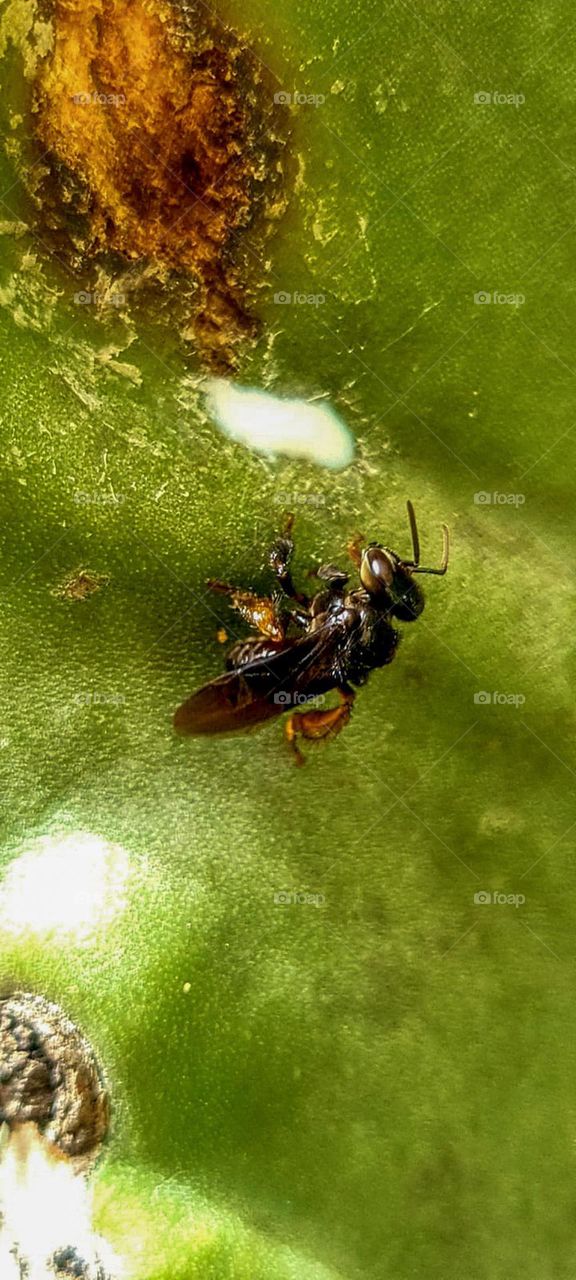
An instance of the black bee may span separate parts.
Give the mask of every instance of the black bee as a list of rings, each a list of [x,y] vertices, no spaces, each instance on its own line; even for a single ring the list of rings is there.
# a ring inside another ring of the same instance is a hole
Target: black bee
[[[268,559],[280,586],[281,597],[261,597],[211,579],[209,587],[230,597],[232,605],[259,633],[235,644],[228,653],[225,673],[200,688],[177,709],[173,723],[178,732],[192,735],[215,734],[250,728],[291,709],[284,729],[298,764],[305,762],[297,738],[313,740],[334,736],[348,723],[355,694],[352,686],[364,685],[371,671],[392,662],[400,638],[392,620],[413,622],[424,609],[424,597],[414,574],[444,575],[448,569],[449,533],[443,524],[443,552],[440,568],[421,568],[418,532],[413,505],[407,502],[413,548],[412,559],[404,559],[391,549],[372,542],[363,549],[360,535],[349,544],[349,553],[359,572],[361,586],[349,590],[349,575],[333,564],[320,566],[313,574],[325,585],[310,599],[295,589],[289,565],[295,548],[291,535],[294,516],[288,516],[283,535],[276,540]],[[339,706],[292,709],[304,704],[323,702],[332,690],[339,695]]]

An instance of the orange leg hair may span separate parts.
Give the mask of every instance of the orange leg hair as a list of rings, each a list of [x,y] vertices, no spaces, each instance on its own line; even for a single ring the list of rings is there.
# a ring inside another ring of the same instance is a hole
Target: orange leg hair
[[[208,585],[212,591],[229,596],[232,607],[243,617],[243,619],[260,634],[270,639],[280,640],[285,638],[286,630],[286,624],[279,612],[276,602],[271,598],[258,596],[253,593],[235,588],[229,584],[214,580],[209,580]]]
[[[338,690],[340,705],[331,709],[293,712],[286,721],[284,730],[287,741],[293,752],[296,764],[302,766],[305,762],[305,758],[298,743],[298,738],[314,741],[335,737],[349,723],[355,693]]]

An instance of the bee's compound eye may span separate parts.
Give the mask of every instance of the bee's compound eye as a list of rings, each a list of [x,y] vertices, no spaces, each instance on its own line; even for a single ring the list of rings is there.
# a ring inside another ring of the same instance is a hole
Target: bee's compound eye
[[[361,582],[365,589],[372,594],[377,594],[386,590],[392,585],[394,577],[394,565],[388,552],[383,548],[373,544],[367,548],[363,554],[360,571]]]

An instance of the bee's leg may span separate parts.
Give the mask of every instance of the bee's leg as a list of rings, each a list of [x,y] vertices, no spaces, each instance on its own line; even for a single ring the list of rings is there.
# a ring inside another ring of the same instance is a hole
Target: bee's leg
[[[271,639],[280,640],[285,639],[288,615],[279,609],[276,601],[268,597],[260,597],[251,592],[243,591],[231,585],[215,580],[209,580],[208,584],[211,589],[230,598],[231,605],[257,633]]]
[[[291,512],[286,518],[282,532],[273,545],[269,553],[269,563],[278,580],[283,592],[302,606],[307,607],[308,599],[304,594],[297,591],[293,581],[290,569],[290,564],[294,551],[294,543],[291,536],[294,520],[294,516]]]
[[[353,562],[358,569],[360,568],[362,556],[362,548],[365,544],[365,538],[363,534],[356,532],[349,542],[347,547],[348,553]]]
[[[349,687],[337,690],[341,705],[324,711],[320,710],[293,712],[286,721],[284,730],[286,738],[295,756],[295,763],[300,766],[305,763],[305,758],[298,743],[298,736],[305,740],[316,741],[336,736],[349,722],[355,694]]]

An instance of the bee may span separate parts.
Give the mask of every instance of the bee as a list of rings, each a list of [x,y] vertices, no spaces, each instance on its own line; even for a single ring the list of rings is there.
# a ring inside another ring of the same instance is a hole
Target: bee
[[[189,735],[211,735],[252,728],[289,710],[284,731],[297,765],[306,760],[299,744],[333,737],[349,723],[356,689],[366,683],[371,672],[392,662],[401,637],[393,622],[413,622],[424,611],[424,597],[416,574],[446,575],[449,559],[449,531],[444,524],[441,566],[428,569],[420,565],[420,543],[413,504],[407,502],[413,554],[408,559],[377,542],[366,544],[359,534],[349,544],[348,553],[359,574],[360,585],[350,588],[350,575],[335,564],[325,564],[310,573],[321,583],[321,589],[310,598],[297,590],[291,574],[293,514],[287,517],[285,527],[269,553],[269,564],[278,582],[279,594],[262,597],[219,581],[209,580],[209,588],[228,597],[232,606],[257,633],[233,645],[226,658],[226,672],[198,689],[177,710],[173,719],[176,732]],[[326,696],[335,691],[339,705],[325,707]]]

